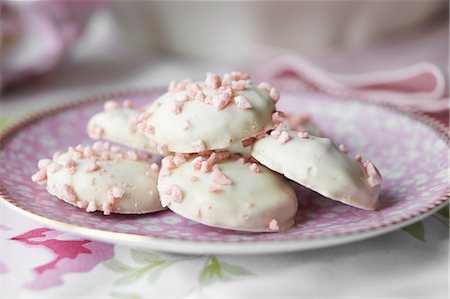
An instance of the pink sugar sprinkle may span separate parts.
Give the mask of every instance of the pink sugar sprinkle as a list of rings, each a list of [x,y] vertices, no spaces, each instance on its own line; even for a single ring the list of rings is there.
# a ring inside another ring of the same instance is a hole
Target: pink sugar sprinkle
[[[78,208],[85,209],[87,208],[88,204],[86,201],[78,200],[80,201],[75,202],[75,204]]]
[[[168,151],[168,145],[166,144],[161,144],[163,145],[158,145],[157,147],[157,151],[161,154],[166,154]]]
[[[196,157],[196,158],[192,160],[191,164],[195,170],[200,170],[202,165],[202,163],[204,160],[204,158],[202,157]]]
[[[41,169],[31,177],[32,181],[38,184],[42,184],[46,183],[47,179],[47,174],[45,169]]]
[[[362,157],[360,154],[356,154],[354,158],[355,158],[355,160],[361,163],[363,162]]]
[[[86,212],[95,212],[97,210],[97,206],[96,205],[95,200],[91,200],[93,201],[90,201],[86,209]]]
[[[84,157],[83,152],[75,151],[74,151],[72,155],[72,158],[78,159],[78,160],[83,158]]]
[[[104,150],[108,150],[110,146],[110,143],[108,142],[104,142],[103,144],[103,148]]]
[[[221,187],[216,185],[213,185],[208,188],[208,192],[212,193],[216,193],[222,191],[222,188]]]
[[[138,160],[138,154],[136,150],[132,150],[134,151],[128,151],[127,154],[127,158],[131,160],[136,161]]]
[[[269,96],[271,97],[274,103],[277,103],[280,97],[280,93],[279,92],[276,88],[272,87],[270,90]]]
[[[112,158],[111,157],[109,152],[104,152],[101,154],[101,158],[106,161],[108,161]]]
[[[168,92],[175,92],[176,90],[176,85],[177,85],[176,81],[171,81],[169,84],[168,88]]]
[[[284,143],[285,143],[290,140],[290,137],[286,131],[281,131],[281,132],[278,138],[277,139],[279,142]]]
[[[217,154],[214,152],[212,152],[207,160],[209,164],[210,162],[211,166],[212,164],[213,166],[216,161]]]
[[[224,78],[226,78],[231,81],[235,81],[244,80],[250,79],[249,78],[248,74],[243,73],[238,71],[232,71],[232,72],[224,74]]]
[[[203,173],[207,173],[211,171],[213,166],[209,161],[203,161],[201,164],[200,172],[201,171]]]
[[[97,163],[92,161],[90,161],[86,166],[84,170],[85,170],[86,174],[87,173],[93,172],[99,169],[99,167]]]
[[[51,164],[47,167],[47,171],[50,173],[54,173],[61,169],[61,165],[57,163],[53,163]]]
[[[274,129],[274,130],[283,131],[288,130],[288,126],[286,122],[282,122],[278,124],[277,124]]]
[[[177,165],[176,165],[174,161],[174,156],[172,155],[168,155],[170,156],[167,156],[161,160],[162,166],[163,168],[174,169],[175,169]]]
[[[252,137],[250,138],[249,138],[245,140],[244,140],[241,142],[243,147],[247,147],[253,145],[256,140],[256,138]]]
[[[160,166],[158,164],[154,163],[153,162],[150,166],[150,170],[151,169],[154,171],[158,171],[160,170]]]
[[[184,106],[183,102],[179,101],[176,101],[172,103],[171,112],[176,115],[181,113],[182,112],[183,104]]]
[[[134,105],[132,101],[130,100],[125,100],[123,103],[123,107],[126,108],[130,109],[134,107]]]
[[[204,93],[202,91],[198,91],[195,96],[195,100],[202,102],[206,101],[205,100],[205,96],[206,97]]]
[[[104,216],[105,215],[110,215],[113,209],[113,203],[109,202],[110,201],[106,201],[102,203],[102,208]]]
[[[178,203],[182,202],[183,198],[183,193],[181,189],[178,185],[171,185],[165,189],[164,192],[165,198],[169,200],[168,201],[167,203],[173,201]]]
[[[196,176],[191,176],[190,179],[191,182],[195,182],[199,180],[200,179]]]
[[[119,109],[120,107],[119,103],[116,101],[111,100],[104,103],[104,110],[107,111],[113,110],[115,109]]]
[[[178,167],[178,166],[183,164],[187,161],[185,155],[180,153],[176,153],[173,159],[173,160],[176,166]]]
[[[309,133],[307,132],[298,132],[297,135],[299,138],[305,139],[309,137]]]
[[[348,149],[342,144],[339,145],[339,150],[344,153],[348,153]]]
[[[228,105],[231,101],[231,95],[226,93],[221,93],[214,95],[212,98],[212,104],[219,110],[221,110],[228,106]]]
[[[197,140],[192,142],[192,146],[195,152],[201,152],[206,150],[206,147],[204,142],[200,140]]]
[[[269,224],[269,229],[272,230],[279,230],[279,228],[278,223],[276,219],[272,219]]]
[[[72,159],[70,158],[64,162],[63,165],[64,167],[69,168],[75,167],[78,164]]]
[[[45,170],[52,162],[52,160],[48,159],[40,159],[38,162],[38,168],[41,170]]]
[[[238,108],[243,109],[243,110],[252,108],[252,106],[247,97],[246,97],[242,95],[237,95],[239,96],[234,97],[234,101],[238,107]]]
[[[259,167],[256,163],[252,163],[248,168],[253,172],[256,173],[260,173],[261,171]]]
[[[245,89],[247,82],[244,80],[239,80],[237,81],[232,81],[231,84],[232,89],[236,91],[241,91]]]
[[[95,124],[91,126],[88,131],[89,137],[93,138],[94,139],[98,139],[102,137],[105,131],[101,126]]]
[[[78,144],[75,148],[76,152],[77,151],[83,152],[84,150],[84,146],[82,144]]]
[[[64,184],[62,190],[63,188],[62,196],[63,200],[72,203],[76,203],[78,200],[77,194],[75,192],[72,186],[67,184]]]
[[[155,131],[154,127],[152,125],[148,124],[145,128],[144,131],[147,134],[154,135]]]
[[[258,86],[258,88],[270,94],[270,92],[272,88],[272,87],[269,83],[265,82],[261,82]]]
[[[206,87],[214,89],[219,88],[221,85],[221,79],[219,75],[212,73],[208,72],[206,78],[205,83]]]
[[[226,175],[218,168],[216,168],[212,173],[212,181],[217,184],[222,185],[230,185],[232,184],[232,180]]]
[[[279,124],[283,122],[285,118],[285,117],[284,113],[280,111],[277,111],[272,114],[272,123],[275,124]]]
[[[139,116],[138,114],[137,121],[139,123],[140,123],[147,120],[151,117],[152,113],[149,111],[146,111],[142,112]]]
[[[368,181],[371,187],[377,186],[381,184],[382,182],[382,177],[380,173],[373,163],[369,161],[367,161],[365,168],[368,175]]]
[[[281,131],[277,130],[273,130],[270,134],[271,136],[277,139],[278,139],[281,134]]]
[[[90,146],[86,146],[83,151],[84,156],[88,157],[88,158],[92,156],[93,154],[93,150]]]
[[[122,198],[124,194],[125,191],[122,189],[115,186],[111,189],[111,192],[112,196],[116,199]]]

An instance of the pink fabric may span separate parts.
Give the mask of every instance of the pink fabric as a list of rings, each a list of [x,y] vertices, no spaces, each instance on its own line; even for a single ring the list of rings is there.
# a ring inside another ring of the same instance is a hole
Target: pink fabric
[[[34,76],[46,74],[55,68],[82,33],[89,16],[98,8],[105,5],[106,1],[80,1],[63,0],[59,1],[42,1],[18,2],[6,1],[2,3],[1,26],[5,29],[2,34],[2,42],[9,42],[0,50],[1,68],[0,89],[18,83],[23,80]]]
[[[426,112],[440,112],[448,109],[448,98],[444,97],[446,85],[445,77],[441,70],[434,64],[423,62],[400,68],[395,69],[354,74],[338,74],[325,71],[299,55],[283,54],[271,59],[257,70],[259,75],[267,81],[276,82],[291,80],[297,81],[303,85],[315,87],[327,91],[351,91],[369,96],[375,101],[392,103],[404,106],[408,106]]]

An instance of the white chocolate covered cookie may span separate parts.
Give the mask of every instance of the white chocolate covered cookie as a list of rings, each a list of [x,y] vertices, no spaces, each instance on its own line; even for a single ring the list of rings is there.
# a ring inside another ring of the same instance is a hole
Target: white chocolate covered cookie
[[[227,74],[222,78],[217,75],[209,73],[204,82],[193,82],[189,80],[185,80],[177,84],[173,82],[169,87],[169,92],[158,98],[152,107],[141,114],[140,119],[145,125],[143,127],[145,135],[149,138],[150,145],[158,148],[159,152],[164,153],[168,152],[193,153],[224,148],[272,128],[271,116],[274,111],[275,103],[278,99],[279,95],[277,90],[269,86],[263,85],[259,87],[251,84],[248,77],[240,73]]]
[[[282,177],[263,166],[235,156],[231,157],[225,153],[214,153],[209,156],[194,156],[190,158],[179,154],[164,158],[158,183],[162,204],[181,216],[209,226],[244,231],[261,232],[282,231],[287,229],[293,225],[298,206],[295,192]]]
[[[253,144],[252,156],[265,166],[284,175],[288,178],[325,196],[352,206],[369,210],[375,210],[378,206],[378,197],[380,192],[382,179],[376,167],[369,161],[363,162],[360,156],[355,159],[348,156],[345,148],[341,145],[338,149],[329,139],[310,136],[307,132],[285,131],[273,130],[270,136],[260,139]]]
[[[108,143],[96,142],[93,147],[79,145],[74,148],[70,147],[67,152],[57,152],[52,159],[41,159],[38,165],[40,170],[31,179],[40,184],[46,184],[48,192],[66,202],[90,212],[100,210],[106,215],[111,213],[132,214],[140,214],[158,211],[165,209],[161,205],[157,188],[157,180],[160,166],[150,163],[149,155],[138,154],[136,151],[122,152],[116,147],[109,147]]]
[[[93,139],[102,139],[113,142],[122,144],[132,148],[146,151],[152,153],[157,153],[156,149],[150,146],[148,141],[144,134],[136,128],[136,120],[141,112],[127,105],[122,108],[116,101],[107,101],[104,106],[104,111],[97,113],[90,118],[87,127],[88,135]]]

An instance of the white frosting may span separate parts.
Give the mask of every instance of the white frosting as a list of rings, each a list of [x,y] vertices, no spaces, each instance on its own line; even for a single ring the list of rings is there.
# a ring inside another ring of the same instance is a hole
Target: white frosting
[[[91,162],[90,158],[73,159],[77,164],[72,174],[69,168],[62,166],[68,158],[68,154],[66,153],[56,159],[52,164],[58,164],[57,171],[52,171],[53,166],[47,167],[47,189],[49,193],[71,204],[91,211],[100,210],[100,211],[125,214],[140,214],[158,211],[165,209],[161,206],[157,185],[158,172],[149,168],[149,161],[144,159],[132,160],[127,158],[106,161],[101,159],[97,160],[98,169],[89,173],[85,170]],[[108,194],[114,187],[124,191],[123,196],[115,199],[113,204],[109,208],[109,212],[105,211],[104,206],[105,202],[108,201]],[[77,200],[75,201],[68,199],[64,190],[66,184],[72,188]],[[116,157],[116,153],[110,153],[113,159]]]
[[[105,140],[118,143],[137,149],[152,153],[157,153],[156,149],[150,146],[147,139],[143,133],[138,130],[132,130],[132,125],[130,121],[133,118],[137,117],[140,113],[138,110],[126,108],[119,108],[100,112],[92,116],[88,123],[87,130],[91,138],[96,139],[99,137]],[[101,137],[91,133],[96,126],[104,129]]]
[[[206,225],[235,230],[259,232],[272,231],[279,231],[287,229],[293,225],[298,206],[295,192],[283,178],[259,164],[260,173],[252,172],[249,168],[249,163],[244,164],[237,161],[236,157],[216,163],[219,168],[231,181],[231,185],[219,185],[213,182],[213,171],[206,173],[194,170],[191,164],[192,159],[172,170],[170,175],[160,175],[158,185],[161,196],[161,201],[168,202],[168,206],[171,210],[180,215]],[[176,186],[181,190],[182,196],[181,200],[174,200],[167,196],[166,191],[172,186]],[[216,192],[210,192],[210,187],[219,187],[223,190]],[[193,176],[198,179],[193,180]]]
[[[245,147],[244,147],[242,142],[238,142],[224,149],[230,151],[231,153],[235,153],[243,155],[245,157],[250,157],[252,152],[252,148],[250,145]],[[310,134],[315,136],[318,137],[322,137],[323,135],[322,131],[317,125],[317,124],[310,120],[307,120],[303,125],[304,130]]]
[[[329,139],[310,136],[307,138],[299,138],[296,131],[288,131],[290,140],[283,144],[270,135],[254,143],[252,152],[252,156],[265,166],[284,175],[288,178],[293,180],[325,196],[352,206],[364,209],[373,210],[378,207],[378,198],[381,188],[381,184],[372,187],[368,180],[368,176],[362,163],[350,157],[338,149]]]
[[[171,92],[167,93],[158,99],[156,109],[153,109],[151,116],[146,121],[146,125],[151,125],[154,129],[153,139],[159,146],[167,145],[169,151],[173,152],[188,153],[198,152],[193,146],[193,142],[202,141],[208,150],[225,148],[235,143],[248,138],[268,129],[272,126],[271,121],[271,116],[274,110],[274,103],[267,93],[254,86],[250,87],[235,94],[246,96],[252,107],[249,109],[241,109],[233,102],[223,109],[219,110],[212,105],[196,100],[185,101],[179,114],[173,114],[173,105],[178,101],[183,92]]]

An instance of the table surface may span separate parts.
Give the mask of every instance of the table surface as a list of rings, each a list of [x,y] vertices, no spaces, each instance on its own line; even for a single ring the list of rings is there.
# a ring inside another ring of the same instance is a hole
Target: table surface
[[[448,208],[443,209],[425,220],[389,234],[356,243],[323,249],[296,253],[254,256],[216,256],[212,255],[192,256],[177,255],[158,252],[142,252],[126,247],[98,242],[48,228],[39,223],[13,212],[1,204],[0,237],[1,243],[0,288],[1,296],[7,298],[27,297],[38,298],[139,298],[174,297],[247,297],[268,298],[291,297],[387,297],[395,298],[410,296],[431,298],[448,297],[449,221]],[[27,88],[16,89],[2,97],[0,125],[3,127],[31,112],[97,92],[128,87],[166,84],[171,78],[200,77],[207,71],[206,66],[220,73],[222,68],[206,63],[171,61],[159,61],[139,65],[124,77],[122,65],[111,65],[100,61],[85,65],[72,65],[70,73],[63,67],[39,82],[30,82]],[[108,79],[98,75],[107,71]]]

